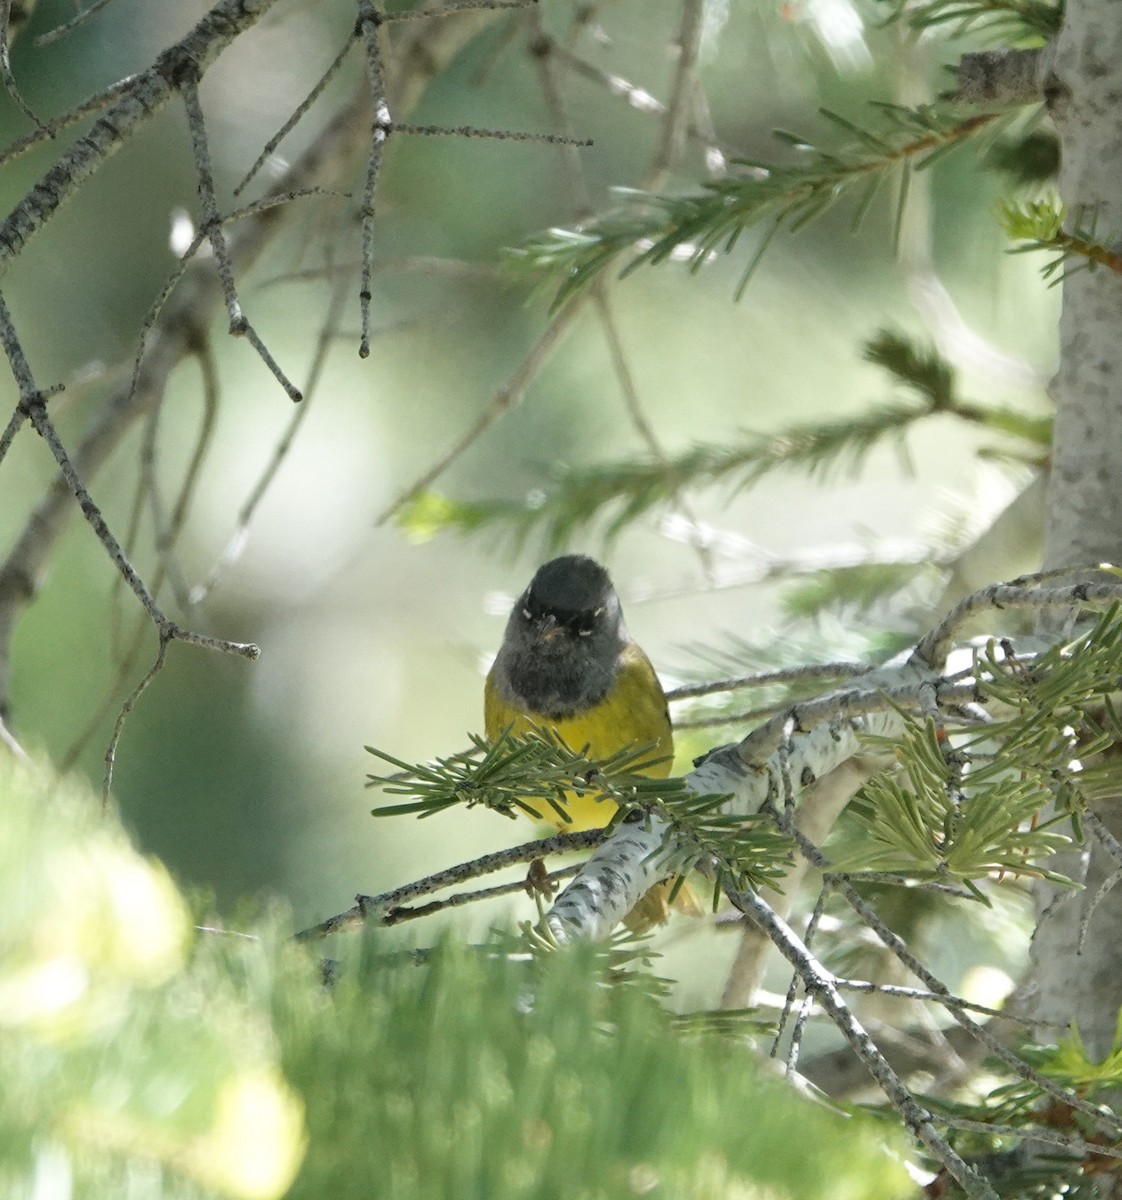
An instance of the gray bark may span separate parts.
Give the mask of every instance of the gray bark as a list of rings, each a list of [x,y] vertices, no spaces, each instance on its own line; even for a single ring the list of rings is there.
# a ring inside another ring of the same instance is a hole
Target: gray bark
[[[1102,561],[1122,562],[1122,276],[1107,269],[1070,271],[1064,279],[1059,368],[1052,385],[1057,411],[1045,541],[1045,568],[1074,567]],[[1067,228],[1093,229],[1098,240],[1117,239],[1122,232],[1122,5],[1115,0],[1069,0],[1046,90],[1063,149],[1060,191],[1068,210]],[[1041,886],[1037,903],[1042,914],[1034,944],[1033,1001],[1036,1015],[1049,1020],[1076,1021],[1090,1055],[1100,1057],[1110,1050],[1122,997],[1122,887],[1115,887],[1100,904],[1079,947],[1084,916],[1101,880],[1119,868],[1100,846],[1092,844],[1089,865],[1073,857],[1067,866],[1078,876],[1086,869],[1087,890],[1057,904],[1055,888]],[[1101,816],[1117,835],[1122,825],[1118,799],[1102,805]]]

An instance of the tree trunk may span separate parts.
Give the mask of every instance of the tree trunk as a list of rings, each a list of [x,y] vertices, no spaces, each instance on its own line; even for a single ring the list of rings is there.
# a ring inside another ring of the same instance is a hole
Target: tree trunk
[[[1052,388],[1057,410],[1045,540],[1045,568],[1080,567],[1104,561],[1122,563],[1122,276],[1107,269],[1069,271],[1064,278],[1059,367]],[[1068,211],[1065,228],[1093,231],[1098,240],[1115,239],[1122,233],[1122,4],[1108,0],[1069,0],[1048,86],[1050,106],[1062,144],[1060,192]],[[1079,947],[1083,917],[1101,881],[1120,868],[1092,838],[1089,863],[1072,854],[1068,870],[1088,884],[1086,890],[1057,903],[1057,889],[1041,886],[1038,897],[1041,916],[1034,944],[1035,1015],[1065,1022],[1076,1021],[1090,1055],[1100,1058],[1110,1049],[1122,1000],[1122,887],[1113,888],[1099,905]],[[1117,798],[1101,806],[1100,814],[1117,837],[1122,831]]]

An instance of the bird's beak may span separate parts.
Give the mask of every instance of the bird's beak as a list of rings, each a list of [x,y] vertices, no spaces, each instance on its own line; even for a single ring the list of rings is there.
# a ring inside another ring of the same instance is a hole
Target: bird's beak
[[[539,633],[543,640],[550,641],[559,636],[563,631],[563,627],[559,625],[554,615],[550,614],[546,614],[539,622]]]

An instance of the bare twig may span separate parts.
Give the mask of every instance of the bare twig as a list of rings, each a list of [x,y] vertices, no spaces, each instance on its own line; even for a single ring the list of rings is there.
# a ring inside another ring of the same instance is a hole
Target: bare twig
[[[682,21],[677,40],[677,58],[670,96],[662,122],[661,135],[644,184],[646,190],[657,192],[663,189],[680,158],[688,131],[694,90],[697,86],[696,72],[706,5],[703,0],[683,0]]]
[[[539,0],[454,0],[456,1],[424,9],[406,9],[380,14],[380,20],[388,21],[414,20],[473,10],[484,11],[523,9],[535,6]]]
[[[517,893],[527,893],[528,883],[523,879],[492,887],[454,894],[444,899],[413,907],[399,906],[387,909],[381,916],[378,923],[384,926],[391,926],[410,920],[420,919],[448,909]],[[549,887],[562,879],[570,877],[579,870],[579,863],[543,875],[534,885]]]
[[[257,510],[287,457],[298,433],[312,408],[312,400],[322,375],[338,321],[345,303],[350,282],[349,274],[340,274],[337,279],[323,324],[320,329],[309,370],[303,386],[304,402],[297,407],[275,446],[269,460],[238,512],[233,531],[222,552],[204,579],[191,590],[189,598],[192,605],[201,603],[225,573],[238,559],[248,541],[250,527]]]
[[[947,1007],[956,1020],[1003,1062],[1014,1074],[1040,1088],[1055,1098],[1092,1118],[1098,1123],[1122,1132],[1122,1119],[1083,1099],[1075,1092],[1060,1085],[1034,1069],[1010,1050],[985,1027],[970,1019],[962,1006],[948,1003]],[[913,955],[901,938],[888,928],[872,908],[843,876],[833,876],[833,883],[863,922],[902,963],[936,995],[951,997],[949,989]],[[801,849],[813,861],[825,861],[824,856],[795,833]]]
[[[18,758],[25,760],[29,757],[17,740],[11,733],[2,717],[0,717],[0,745],[3,745],[7,750]]]
[[[959,1009],[984,1015],[996,1020],[1003,1020],[1029,1027],[1068,1030],[1070,1026],[1057,1022],[1044,1021],[969,1001],[949,994],[898,985],[882,984],[861,980],[837,978],[835,982],[839,990],[896,997],[907,1000],[938,1004],[949,1009]]]
[[[19,430],[27,419],[25,409],[18,404],[0,437],[0,463],[2,463]]]
[[[111,737],[104,756],[104,769],[102,795],[103,806],[108,803],[111,790],[117,750],[124,728],[125,723],[140,697],[165,664],[167,648],[171,638],[160,633],[158,654],[152,665],[123,703],[117,717]]]
[[[938,1119],[941,1123],[953,1128],[979,1132],[990,1136],[1024,1139],[1028,1138],[1035,1142],[1057,1146],[1085,1157],[1103,1156],[1107,1158],[1122,1159],[1122,1148],[1110,1146],[1101,1142],[1090,1142],[1078,1136],[1036,1125],[1029,1130],[1023,1127],[980,1121],[951,1114],[941,1114]]]
[[[854,678],[869,674],[877,668],[869,664],[854,662],[835,662],[789,668],[691,685],[682,685],[667,692],[667,699],[672,702],[742,689],[788,684],[798,684],[844,678]]]
[[[35,126],[42,128],[42,123],[23,97],[13,76],[10,60],[10,44],[11,0],[0,0],[0,79],[8,93],[19,108]]]
[[[72,18],[37,38],[36,45],[42,47],[60,40],[108,5],[112,0],[91,0],[90,4],[85,8],[78,11]]]
[[[368,919],[380,920],[383,914],[418,896],[426,895],[472,878],[483,876],[517,863],[528,862],[553,854],[591,848],[604,841],[607,832],[602,828],[571,833],[564,833],[526,843],[461,864],[389,892],[374,896],[360,896],[354,907],[295,935],[300,940],[320,938],[358,928]]]
[[[1061,588],[1044,588],[1030,585],[1038,577],[1026,575],[1016,584],[995,584],[972,593],[957,604],[932,631],[921,640],[914,653],[915,659],[936,669],[945,659],[953,643],[954,632],[978,612],[1012,608],[1032,610],[1065,610],[1081,604],[1101,608],[1122,599],[1122,585],[1115,583],[1083,583]],[[1096,564],[1081,568],[1071,567],[1059,573],[1068,577],[1105,570],[1103,566]]]
[[[191,243],[169,275],[163,287],[141,323],[141,332],[132,366],[130,393],[135,395],[140,385],[141,371],[151,334],[164,311],[165,306],[187,272],[201,247],[208,239],[208,231],[204,228],[196,233]],[[324,189],[313,187],[289,191],[275,191],[264,198],[233,211],[221,219],[222,225],[231,225],[250,218],[265,216],[272,209],[289,204],[293,200],[331,194]],[[189,348],[192,352],[205,336],[201,329],[193,335]]]
[[[1092,896],[1085,902],[1080,922],[1079,933],[1079,945],[1081,952],[1083,947],[1091,921],[1097,908],[1105,897],[1122,878],[1122,845],[1099,815],[1092,808],[1083,813],[1081,819],[1116,866],[1115,870],[1107,874]]]
[[[234,336],[244,336],[254,348],[292,401],[297,402],[303,399],[298,389],[291,383],[244,314],[237,292],[232,265],[217,200],[205,123],[198,95],[198,74],[192,65],[181,70],[178,82],[185,108],[195,160],[202,219],[200,232],[205,235],[213,250],[215,263],[222,286],[229,320],[229,332]]]
[[[129,94],[136,76],[127,76],[69,109],[64,113],[48,121],[9,144],[0,154],[0,166],[5,165],[41,142],[52,139],[65,129]]]
[[[181,567],[175,556],[175,545],[186,514],[187,501],[213,432],[217,395],[212,360],[209,369],[204,368],[204,417],[184,482],[172,515],[166,514],[160,491],[157,469],[157,446],[163,403],[155,405],[148,417],[140,453],[141,471],[137,497],[137,518],[147,498],[153,529],[153,538],[159,565],[160,581],[153,581],[153,593],[158,595],[162,580],[167,580],[182,613],[189,608],[188,588]],[[200,352],[209,359],[209,349]],[[137,522],[130,534],[135,534]]]
[[[501,388],[494,395],[474,423],[435,464],[405,489],[377,518],[377,523],[382,524],[391,519],[427,488],[483,435],[492,425],[521,401],[524,391],[538,374],[551,354],[583,309],[582,297],[578,296],[575,301],[557,312],[523,360]]]
[[[241,180],[233,190],[233,195],[238,196],[257,174],[284,139],[306,114],[341,67],[355,42],[357,34],[353,30],[337,55],[305,98],[293,111],[275,135],[268,140],[258,157]]]
[[[386,102],[385,88],[379,43],[379,26],[381,18],[369,0],[358,0],[358,30],[366,52],[366,70],[374,118],[360,209],[362,228],[362,259],[360,293],[361,330],[359,356],[366,359],[370,350],[370,313],[374,247],[374,200],[384,147],[392,126],[391,114]]]
[[[163,614],[109,529],[98,507],[84,485],[52,422],[47,414],[44,396],[36,386],[5,303],[0,296],[0,337],[21,392],[21,404],[32,424],[49,448],[69,489],[114,564],[149,615],[159,632],[161,643],[175,638],[210,648],[238,654],[252,659],[259,655],[258,646],[248,643],[239,643],[196,633],[178,626]],[[118,724],[132,707],[129,703]]]
[[[404,123],[391,123],[389,130],[396,133],[425,136],[448,136],[526,142],[577,148],[593,146],[592,140],[546,133],[508,130],[504,129],[486,129],[468,125],[454,126],[439,126]]]
[[[666,113],[666,106],[647,91],[621,76],[606,71],[573,52],[569,47],[553,41],[550,48],[552,53],[557,56],[565,67],[602,87],[611,95],[620,97],[631,107],[642,113],[653,115],[662,115]]]
[[[33,425],[50,448],[62,474],[80,507],[114,564],[149,615],[163,638],[182,640],[198,645],[254,659],[260,655],[259,647],[251,643],[241,643],[212,637],[182,628],[165,616],[152,597],[146,586],[125,555],[123,550],[109,529],[99,509],[80,479],[67,452],[46,412],[41,400],[30,405],[29,414]]]

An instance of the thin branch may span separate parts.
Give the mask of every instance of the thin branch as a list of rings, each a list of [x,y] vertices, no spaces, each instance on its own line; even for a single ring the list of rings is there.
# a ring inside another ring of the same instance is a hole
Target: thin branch
[[[789,668],[774,671],[691,685],[682,685],[667,692],[667,699],[672,702],[695,698],[747,688],[760,688],[783,684],[799,684],[845,678],[856,678],[870,673],[877,668],[869,664],[857,662],[836,662]]]
[[[1090,924],[1096,910],[1106,896],[1122,879],[1122,845],[1099,815],[1093,809],[1089,809],[1080,816],[1085,826],[1091,830],[1096,839],[1116,865],[1116,870],[1108,874],[1084,906],[1080,922],[1078,944],[1081,953]]]
[[[313,397],[321,379],[337,324],[347,297],[350,280],[349,274],[340,274],[337,279],[323,324],[320,329],[309,370],[303,386],[304,402],[297,407],[274,447],[268,462],[239,509],[232,534],[205,578],[190,591],[190,604],[196,605],[202,602],[226,572],[240,557],[248,541],[250,527],[257,510],[287,458],[299,430],[311,411]]]
[[[259,647],[250,643],[239,643],[195,633],[178,626],[163,614],[109,529],[99,509],[82,482],[46,411],[44,396],[36,387],[6,305],[0,295],[0,338],[21,391],[21,404],[35,429],[48,446],[69,489],[108,555],[156,625],[162,642],[176,638],[209,648],[237,654],[252,659],[259,656]]]
[[[693,91],[696,133],[703,146],[706,166],[711,178],[718,179],[724,177],[728,168],[728,158],[719,143],[705,92],[698,81]]]
[[[1076,1135],[1067,1134],[1035,1124],[1031,1128],[987,1122],[958,1116],[952,1113],[936,1115],[934,1119],[940,1123],[953,1128],[983,1133],[993,1137],[1009,1137],[1056,1146],[1076,1153],[1082,1157],[1095,1157],[1100,1156],[1122,1160],[1122,1148],[1110,1146],[1102,1142],[1090,1142]]]
[[[60,40],[108,5],[112,0],[92,0],[86,8],[80,10],[69,20],[49,31],[39,36],[36,40],[36,45],[42,47]]]
[[[140,386],[140,378],[150,337],[157,325],[166,305],[191,266],[203,244],[208,240],[208,232],[202,228],[196,234],[165,282],[163,287],[141,322],[141,333],[133,360],[129,395],[135,396]],[[333,194],[325,189],[311,187],[289,191],[276,191],[263,198],[231,212],[221,219],[224,225],[231,225],[250,218],[263,217],[273,209],[299,199]],[[193,333],[187,348],[192,352],[206,337],[201,328]]]
[[[907,1000],[934,1003],[953,1010],[958,1009],[979,1014],[1029,1027],[1069,1031],[1069,1026],[1063,1023],[1041,1020],[971,1002],[951,994],[897,985],[882,984],[861,980],[838,978],[834,982],[840,990],[896,997]]]
[[[416,897],[429,894],[468,880],[492,873],[518,863],[530,862],[548,855],[596,847],[608,836],[605,829],[592,829],[573,833],[563,833],[525,843],[463,863],[388,892],[373,896],[359,896],[355,906],[295,935],[298,940],[311,940],[359,928],[368,920],[380,921],[385,913]]]
[[[580,143],[573,137],[557,69],[556,44],[545,32],[540,11],[536,9],[530,16],[531,37],[529,47],[553,124],[561,133],[560,140],[564,146],[561,157],[562,169],[569,188],[574,220],[581,220],[590,210],[591,196],[582,160],[574,151]],[[666,464],[666,455],[643,410],[637,387],[603,280],[597,280],[591,290],[592,303],[605,337],[613,370],[631,421],[657,463]],[[695,518],[679,495],[679,503],[690,519]],[[707,569],[709,563],[703,547],[697,544]]]
[[[1029,586],[1032,576],[1023,577],[1019,585],[995,584],[975,592],[963,599],[917,645],[914,656],[919,662],[935,668],[945,660],[953,643],[955,631],[980,612],[1013,608],[1031,610],[1063,610],[1082,605],[1101,608],[1122,600],[1122,585],[1083,583],[1068,587],[1051,589]],[[1068,576],[1092,573],[1109,569],[1102,565],[1091,565],[1081,568],[1069,567],[1062,573]]]
[[[787,1076],[792,1077],[796,1073],[803,1032],[813,1008],[813,994],[806,989],[791,1039],[785,1066]],[[775,1058],[778,1053],[785,1027],[801,984],[798,972],[793,972],[778,1021],[769,1057]],[[822,918],[828,896],[828,889],[821,888],[803,934],[803,943],[809,949]],[[754,924],[751,919],[746,917],[746,924]]]
[[[524,894],[528,891],[539,888],[552,889],[554,884],[575,874],[579,869],[579,864],[574,864],[541,876],[531,884],[526,879],[467,892],[455,893],[445,899],[414,907],[399,906],[387,909],[379,919],[379,924],[388,927],[407,921],[428,917],[441,911],[520,892]]]
[[[520,402],[527,387],[537,376],[555,348],[574,323],[583,308],[579,302],[563,308],[555,314],[522,361],[503,386],[496,391],[475,422],[434,465],[405,489],[375,520],[379,526],[396,516],[426,490],[498,420]]]
[[[213,250],[215,263],[223,289],[229,322],[229,332],[234,336],[244,336],[254,348],[292,401],[299,402],[302,398],[301,393],[288,379],[244,314],[237,294],[232,265],[218,205],[205,122],[198,96],[198,75],[192,67],[181,71],[179,87],[183,100],[195,159],[202,219],[200,232],[204,233]]]
[[[188,589],[179,563],[174,554],[175,535],[165,512],[157,476],[157,445],[163,400],[152,409],[148,417],[140,450],[140,476],[137,499],[138,516],[146,496],[151,515],[154,542],[159,566],[160,582],[152,582],[153,592],[158,595],[161,582],[166,578],[180,610],[185,612],[188,606]],[[208,441],[208,429],[213,422],[204,420],[203,435]],[[213,410],[213,392],[206,403],[207,410]],[[193,458],[198,459],[199,449],[197,441]]]
[[[573,142],[573,135],[556,67],[556,61],[550,52],[553,41],[546,36],[540,8],[536,8],[528,17],[530,34],[528,49],[534,64],[538,81],[552,125],[562,137],[564,147],[560,156],[563,177],[568,188],[571,217],[579,222],[591,213],[592,201],[582,162]]]
[[[1067,1089],[1034,1069],[1010,1050],[984,1026],[972,1020],[961,1005],[946,1004],[948,1010],[957,1022],[1003,1062],[1018,1077],[1036,1086],[1064,1104],[1073,1107],[1098,1123],[1122,1132],[1122,1119],[1083,1099],[1071,1089]],[[862,921],[911,973],[937,995],[951,997],[949,989],[913,955],[901,938],[887,926],[844,876],[834,875],[830,881]],[[801,851],[815,864],[822,863],[828,869],[828,862],[816,846],[795,833]]]
[[[251,643],[241,643],[213,637],[185,629],[165,616],[134,569],[108,527],[99,509],[80,479],[67,452],[46,412],[42,400],[29,405],[29,416],[37,431],[50,448],[62,474],[86,518],[114,564],[149,615],[163,638],[181,640],[255,660],[260,654],[259,646]]]
[[[269,139],[259,155],[246,174],[233,190],[233,196],[238,196],[257,174],[287,135],[291,132],[315,102],[342,66],[357,38],[357,31],[352,31],[335,58],[301,103],[297,105],[289,117],[274,136]]]
[[[35,126],[42,129],[42,123],[23,97],[13,76],[10,60],[10,34],[11,0],[0,0],[0,79],[9,95],[24,114]]]
[[[52,139],[65,129],[129,94],[137,76],[129,75],[102,90],[12,142],[0,152],[0,167],[5,165],[41,142]]]
[[[123,703],[117,717],[111,737],[104,756],[104,768],[102,794],[103,806],[107,805],[111,791],[117,750],[124,728],[125,722],[143,693],[164,665],[170,637],[161,632],[157,657],[149,669]]]
[[[439,126],[402,123],[391,123],[387,128],[389,132],[426,136],[451,136],[529,142],[577,148],[585,148],[594,145],[592,140],[546,133],[487,129],[467,125],[457,126]]]
[[[27,760],[28,756],[15,737],[11,733],[2,717],[0,717],[0,744],[16,757],[23,760]]]
[[[697,86],[696,71],[699,57],[706,5],[704,0],[683,0],[681,26],[677,40],[677,58],[670,96],[662,123],[661,135],[644,184],[644,190],[659,192],[664,188],[680,159],[688,131],[693,94]]]
[[[23,425],[27,418],[25,409],[18,404],[0,437],[0,463],[2,463],[18,432]]]
[[[664,115],[667,110],[664,104],[644,89],[619,76],[603,70],[563,45],[550,39],[549,52],[557,56],[565,67],[605,89],[610,95],[620,97],[631,107],[642,113],[653,115]]]
[[[623,341],[609,300],[607,286],[602,279],[594,282],[590,290],[592,301],[607,343],[613,370],[629,416],[634,427],[645,443],[655,462],[660,463],[667,472],[668,488],[676,497],[678,507],[694,529],[700,529],[700,525],[689,503],[671,479],[667,456],[644,412],[635,380],[623,345]],[[712,576],[712,563],[703,538],[694,538],[693,545],[698,552],[707,576]]]
[[[379,39],[380,17],[370,0],[358,0],[358,28],[366,53],[366,70],[374,118],[360,209],[362,236],[362,263],[359,294],[361,319],[359,356],[366,359],[370,351],[370,313],[374,250],[374,200],[384,147],[392,127],[392,119],[386,100]]]
[[[448,3],[424,9],[405,9],[379,14],[379,19],[386,22],[393,21],[414,20],[446,15],[457,12],[473,10],[506,10],[530,8],[537,4],[539,0],[456,0],[456,2]]]

